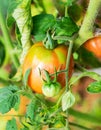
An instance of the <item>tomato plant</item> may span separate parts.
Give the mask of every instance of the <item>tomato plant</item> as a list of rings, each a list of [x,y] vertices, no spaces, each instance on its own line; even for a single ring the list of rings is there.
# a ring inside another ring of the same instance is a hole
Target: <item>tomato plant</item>
[[[60,45],[56,47],[56,48],[52,50],[48,50],[44,47],[42,42],[38,43],[35,43],[30,49],[28,53],[25,58],[23,66],[23,73],[24,75],[26,71],[30,68],[31,68],[31,72],[29,76],[28,82],[29,86],[33,89],[32,90],[38,93],[42,93],[42,90],[43,82],[39,72],[39,70],[42,71],[42,77],[44,78],[43,70],[45,69],[46,70],[51,74],[54,74],[55,72],[55,68],[58,71],[64,70],[66,66],[66,58],[68,51],[68,47],[67,47],[64,45]],[[57,79],[58,83],[59,81],[62,87],[65,86],[65,72],[63,73],[58,74]],[[71,58],[69,68],[69,78],[71,77],[73,70],[74,63],[73,62],[73,58],[71,55]]]
[[[91,0],[87,1],[81,0],[47,0],[25,0],[5,0],[6,2],[0,1],[0,47],[0,68],[0,113],[0,125],[2,130],[46,130],[44,129],[51,130],[51,129],[58,130],[83,129],[87,130],[96,129],[101,126],[100,102],[97,106],[93,101],[94,109],[92,113],[91,112],[92,107],[89,108],[85,105],[84,109],[82,104],[91,103],[87,100],[86,95],[90,95],[89,93],[93,93],[95,95],[93,97],[96,102],[96,95],[101,92],[101,74],[95,71],[95,67],[101,67],[101,55],[100,51],[101,45],[100,46],[101,36],[94,37],[94,32],[96,28],[100,28],[100,17],[101,0]],[[87,76],[93,80],[88,86],[82,79]],[[85,88],[85,83],[86,85],[87,89],[86,89],[88,93],[86,93]],[[79,90],[75,89],[77,86]],[[7,11],[3,9],[7,9]]]
[[[96,36],[88,40],[84,43],[84,47],[89,51],[93,53],[97,58],[101,59],[101,36]]]

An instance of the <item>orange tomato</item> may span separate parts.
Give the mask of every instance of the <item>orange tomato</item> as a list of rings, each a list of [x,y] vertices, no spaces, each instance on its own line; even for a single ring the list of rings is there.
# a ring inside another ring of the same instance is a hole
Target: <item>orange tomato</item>
[[[68,50],[68,47],[64,45],[58,45],[55,49],[51,50],[47,49],[44,47],[42,42],[41,42],[34,44],[29,50],[29,51],[27,55],[26,55],[23,65],[23,75],[24,75],[26,71],[30,68],[31,68],[31,70],[30,74],[28,78],[28,84],[32,89],[34,92],[38,93],[42,93],[42,89],[43,81],[41,77],[45,78],[44,75],[43,71],[44,69],[48,71],[51,74],[53,74],[55,69],[58,71],[59,70],[64,70],[66,66],[66,62]],[[65,85],[65,73],[60,73],[62,74],[58,74],[57,79],[57,80],[61,85],[63,88]],[[74,61],[73,63],[73,58],[72,55],[70,59],[69,72],[69,79],[71,76],[73,71]],[[41,76],[40,77],[39,69],[40,69],[42,73]]]
[[[97,58],[101,59],[101,36],[97,36],[95,37],[94,37],[88,40],[84,43],[84,48],[85,48],[89,51],[93,53]]]

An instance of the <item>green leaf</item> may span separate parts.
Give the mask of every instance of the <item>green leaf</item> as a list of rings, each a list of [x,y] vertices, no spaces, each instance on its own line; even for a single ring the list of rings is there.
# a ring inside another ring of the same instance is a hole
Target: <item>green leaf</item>
[[[28,69],[25,74],[23,80],[24,85],[27,86],[28,78],[31,71],[31,69]]]
[[[18,94],[16,92],[20,89],[18,87],[14,85],[9,85],[11,86],[5,87],[0,89],[0,112],[3,114],[11,110],[11,108],[15,107],[16,103],[19,102],[19,98],[20,98]]]
[[[82,18],[83,13],[83,9],[82,6],[76,3],[74,4],[73,5],[69,7],[68,11],[69,15],[73,20],[77,22],[78,20],[79,22],[80,18]]]
[[[69,91],[65,93],[62,98],[62,110],[64,111],[71,107],[75,102],[75,98],[73,94]]]
[[[5,58],[5,50],[4,46],[0,40],[0,65],[1,67],[3,63]]]
[[[44,39],[46,36],[46,34],[35,34],[35,36],[34,37],[36,42],[44,40]]]
[[[32,121],[34,120],[35,116],[35,111],[37,110],[37,106],[36,103],[37,105],[36,99],[33,99],[27,107],[26,116],[28,118]]]
[[[74,78],[74,76],[70,79],[69,83],[69,87],[70,87],[74,84],[80,79],[83,77],[89,77],[97,81],[101,81],[101,75],[98,74],[94,72],[86,71],[84,73],[83,71],[80,75],[79,73],[79,76],[75,76]]]
[[[16,101],[14,102],[16,102],[13,108],[15,109],[15,111],[19,110],[19,109],[21,98],[19,94],[18,97]]]
[[[49,29],[53,27],[55,23],[55,19],[53,15],[49,14],[42,14],[34,16],[32,20],[33,20],[33,27],[32,34],[33,34],[36,41],[39,41],[44,39],[48,30]]]
[[[70,17],[63,17],[62,19],[58,19],[57,22],[56,27],[55,25],[56,30],[56,34],[59,36],[63,36],[61,35],[66,36],[71,36],[78,31],[78,27],[77,26],[74,22]]]
[[[100,93],[101,91],[101,81],[97,82],[94,82],[90,84],[87,88],[87,91],[91,93]]]
[[[26,54],[27,54],[28,51],[31,45],[31,40],[30,36],[31,36],[32,23],[31,10],[30,5],[31,7],[31,0],[18,0],[20,1],[19,5],[18,3],[12,14],[12,16],[15,20],[20,33],[18,38],[19,38],[21,34],[21,38],[20,41],[21,39],[22,51],[20,61],[21,65],[22,64]]]
[[[18,130],[16,122],[16,121],[13,117],[13,119],[8,121],[6,126],[6,130]]]

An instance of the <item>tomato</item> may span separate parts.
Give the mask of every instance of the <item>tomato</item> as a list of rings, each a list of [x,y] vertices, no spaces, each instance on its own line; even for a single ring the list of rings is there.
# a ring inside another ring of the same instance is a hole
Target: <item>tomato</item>
[[[28,78],[28,84],[32,89],[33,91],[37,93],[41,93],[42,95],[42,91],[43,81],[40,75],[39,70],[41,71],[43,79],[44,77],[44,72],[42,71],[46,70],[51,74],[53,74],[55,69],[58,71],[59,70],[64,70],[66,66],[66,61],[68,50],[67,46],[63,45],[58,45],[55,49],[51,50],[47,49],[44,47],[42,42],[37,42],[39,43],[35,43],[29,50],[29,51],[24,60],[23,67],[22,65],[23,72],[23,76],[27,70],[30,69],[31,69],[31,71]],[[65,73],[62,73],[57,76],[57,80],[61,85],[62,87],[65,86]],[[69,78],[71,77],[73,69],[74,64],[72,55],[70,59],[69,72]]]
[[[49,73],[48,71],[44,70],[45,77],[45,81],[43,78],[44,83],[42,87],[42,93],[47,97],[53,97],[59,94],[61,88],[61,84],[58,82],[57,81],[57,76],[56,72],[55,75],[53,79],[52,78]]]
[[[60,91],[61,87],[60,83],[56,82],[55,83],[53,82],[49,83],[46,83],[42,86],[42,90],[43,94],[47,97],[52,97],[57,95]]]
[[[93,53],[97,58],[101,59],[101,36],[98,36],[94,37],[88,40],[84,43],[84,47],[89,51]]]

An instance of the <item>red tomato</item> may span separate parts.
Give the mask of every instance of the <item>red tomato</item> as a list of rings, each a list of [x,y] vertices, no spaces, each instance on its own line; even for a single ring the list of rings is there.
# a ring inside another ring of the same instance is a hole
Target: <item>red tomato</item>
[[[64,70],[66,66],[66,59],[68,51],[68,50],[67,46],[63,45],[60,45],[55,48],[56,49],[50,50],[49,50],[44,47],[42,42],[41,42],[34,44],[30,49],[28,53],[25,58],[23,65],[23,76],[27,70],[31,68],[31,70],[28,80],[28,84],[32,89],[33,91],[38,93],[42,93],[43,80],[42,79],[40,75],[39,70],[40,69],[42,73],[42,77],[45,78],[44,75],[43,71],[44,69],[48,71],[51,74],[53,74],[55,69],[58,70]],[[65,86],[65,73],[62,73],[58,75],[57,79],[59,83],[63,86]],[[71,77],[73,69],[73,65],[74,65],[73,61],[73,57],[71,56],[69,68],[69,78]]]
[[[89,51],[93,53],[97,58],[101,59],[101,36],[98,36],[94,37],[88,40],[84,43],[84,47]]]

